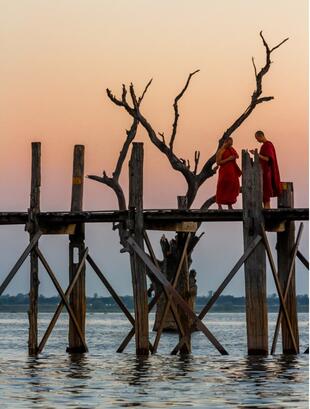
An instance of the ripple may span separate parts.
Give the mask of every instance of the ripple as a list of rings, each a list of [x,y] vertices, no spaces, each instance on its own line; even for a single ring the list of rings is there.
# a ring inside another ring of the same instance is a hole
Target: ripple
[[[47,408],[135,408],[308,408],[308,356],[301,354],[297,356],[285,356],[280,354],[266,357],[246,357],[244,314],[234,314],[231,321],[221,314],[210,314],[207,325],[232,354],[228,356],[219,356],[202,333],[193,334],[193,355],[185,357],[168,355],[179,338],[174,334],[164,334],[161,340],[159,354],[145,358],[135,357],[132,341],[127,353],[120,354],[114,352],[131,327],[121,314],[92,314],[87,322],[87,336],[90,353],[82,355],[69,355],[64,352],[67,340],[67,315],[61,317],[56,332],[52,334],[44,352],[37,358],[28,357],[26,347],[28,323],[23,314],[13,314],[13,322],[8,314],[1,314],[0,319],[2,334],[0,341],[0,391],[1,409]],[[302,350],[306,348],[308,340],[308,314],[304,314],[301,320],[300,331]],[[48,314],[40,317],[40,325],[47,326],[49,318]],[[275,323],[276,315],[272,315],[270,322]]]

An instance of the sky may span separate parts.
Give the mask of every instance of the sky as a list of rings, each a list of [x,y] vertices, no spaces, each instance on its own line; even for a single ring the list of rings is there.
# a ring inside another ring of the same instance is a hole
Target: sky
[[[74,144],[85,144],[85,174],[101,175],[103,170],[112,172],[131,120],[126,112],[112,104],[105,93],[107,87],[120,96],[122,84],[133,82],[138,92],[142,91],[151,77],[153,82],[144,99],[141,110],[156,131],[170,135],[173,118],[173,99],[183,87],[189,73],[199,68],[179,106],[180,117],[175,149],[178,156],[193,159],[195,150],[201,150],[201,164],[212,155],[222,134],[247,107],[255,86],[252,56],[258,68],[264,64],[265,52],[259,33],[261,29],[271,48],[289,36],[289,40],[272,54],[272,64],[263,84],[264,96],[274,96],[274,100],[260,105],[233,135],[236,151],[258,147],[253,135],[256,129],[262,129],[276,147],[282,180],[294,182],[295,207],[308,207],[308,8],[306,0],[251,0],[194,0],[53,0],[24,0],[18,1],[0,0],[0,51],[1,59],[0,128],[2,147],[0,154],[0,211],[25,211],[29,206],[31,141],[42,142],[42,173],[41,210],[68,210],[70,206],[72,158]],[[206,233],[195,250],[193,266],[197,271],[198,293],[203,295],[216,288],[243,252],[242,225],[238,223],[202,224],[201,230]],[[145,142],[144,208],[175,208],[177,195],[183,195],[186,190],[184,179],[171,168],[166,158],[152,145],[143,129],[139,128],[135,141]],[[109,225],[86,226],[86,242],[92,256],[102,268],[120,295],[132,293],[128,256],[120,253],[119,238]],[[27,244],[28,236],[22,226],[0,226],[0,279],[3,279]],[[64,287],[68,280],[68,239],[64,236],[43,236],[40,245]],[[99,183],[85,179],[84,210],[116,209],[118,205],[114,193]],[[11,294],[28,291],[29,267],[26,263],[6,291]],[[192,208],[197,208],[215,192],[216,178],[212,178],[202,186]],[[89,269],[87,275],[87,294],[108,294]],[[308,273],[297,261],[297,292],[308,292]],[[243,274],[241,270],[224,293],[244,295]],[[56,293],[46,273],[40,270],[40,293],[49,296]],[[301,244],[301,251],[308,257],[308,223]],[[127,161],[121,176],[121,183],[128,194]],[[162,233],[150,233],[159,258],[158,239]],[[268,293],[275,292],[270,272],[268,276]],[[270,234],[271,244],[275,245],[275,234]]]

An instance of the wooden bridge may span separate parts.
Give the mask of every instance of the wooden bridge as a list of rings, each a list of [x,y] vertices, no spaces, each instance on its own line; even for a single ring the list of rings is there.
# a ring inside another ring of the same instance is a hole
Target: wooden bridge
[[[275,352],[280,326],[282,330],[282,348],[284,353],[299,353],[299,341],[295,283],[295,261],[297,257],[309,270],[309,263],[299,250],[303,227],[301,223],[295,239],[295,222],[309,219],[309,209],[294,208],[293,185],[289,182],[283,183],[283,193],[278,199],[278,209],[262,209],[262,184],[258,155],[252,160],[246,150],[242,154],[242,209],[226,210],[143,209],[143,154],[143,144],[134,142],[130,164],[130,174],[129,209],[125,211],[83,211],[84,155],[84,146],[76,145],[74,151],[71,210],[67,212],[40,212],[41,158],[41,143],[32,143],[32,171],[30,205],[27,212],[0,212],[0,225],[25,225],[30,237],[29,244],[6,276],[0,287],[1,296],[25,260],[30,256],[29,331],[28,348],[30,355],[39,354],[43,349],[64,307],[69,312],[69,323],[68,352],[87,352],[87,344],[85,333],[86,308],[85,285],[85,264],[89,264],[115,300],[132,325],[132,329],[120,344],[117,352],[122,352],[135,335],[136,354],[143,355],[156,352],[163,328],[163,323],[168,311],[172,311],[179,333],[179,342],[171,353],[191,353],[191,334],[194,328],[200,330],[221,354],[227,354],[228,346],[224,347],[202,320],[243,264],[245,268],[245,286],[248,354],[266,354]],[[205,306],[198,315],[176,289],[181,269],[186,263],[188,241],[202,222],[243,222],[244,252]],[[123,233],[122,240],[123,250],[130,254],[135,312],[133,317],[95,261],[85,243],[84,223],[111,223],[116,228],[122,225]],[[146,230],[166,230],[178,232],[183,235],[184,247],[175,276],[171,282],[162,274]],[[69,239],[69,285],[66,291],[62,289],[53,271],[39,248],[39,240],[42,234],[67,234]],[[38,265],[39,259],[50,277],[61,299],[52,319],[42,339],[38,340]],[[266,296],[266,255],[269,262],[279,297],[280,307],[272,345],[270,349],[268,343],[268,316]],[[166,298],[165,307],[154,343],[150,343],[148,315],[163,293]],[[266,231],[277,232],[277,268],[270,248]],[[148,300],[147,293],[146,275],[161,288],[152,299]]]

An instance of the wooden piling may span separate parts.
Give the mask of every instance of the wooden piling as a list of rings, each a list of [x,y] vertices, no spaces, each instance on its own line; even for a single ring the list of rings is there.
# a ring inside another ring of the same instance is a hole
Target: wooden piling
[[[28,313],[29,323],[28,349],[29,355],[36,355],[38,348],[38,289],[39,285],[38,270],[38,257],[35,250],[38,246],[37,242],[31,251],[30,258],[30,281],[29,304],[29,309]],[[39,230],[38,226],[36,216],[40,211],[40,196],[41,174],[41,143],[37,142],[32,142],[32,157],[31,180],[31,186],[30,203],[28,227],[30,235],[30,240],[31,242]]]
[[[245,263],[245,285],[246,307],[247,334],[248,354],[268,354],[268,318],[266,288],[266,256],[263,242],[260,242]],[[242,188],[243,210],[243,224],[244,250],[246,250],[250,243],[256,236],[260,234],[261,224],[264,223],[262,209],[262,177],[258,154],[255,154],[254,160],[251,159],[249,153],[243,149],[242,154]]]
[[[282,289],[286,288],[286,284],[290,268],[290,263],[295,242],[295,221],[285,221],[285,231],[277,233],[277,253],[279,278]],[[298,351],[299,353],[299,338],[297,312],[296,292],[295,275],[295,265],[294,265],[286,300],[286,305]],[[282,184],[282,191],[281,195],[278,199],[278,208],[294,208],[294,196],[293,183],[289,182],[286,182]],[[295,352],[291,337],[288,330],[286,320],[282,319],[281,323],[282,343],[283,353],[290,354]]]
[[[82,211],[83,205],[84,166],[84,145],[75,145],[74,149],[73,168],[72,186],[71,207],[71,212]],[[85,264],[72,291],[70,298],[70,304],[85,340],[86,297],[85,292]],[[78,223],[74,234],[69,235],[69,277],[71,283],[77,271],[77,268],[81,261],[85,250],[85,228],[83,223]],[[74,353],[82,353],[87,351],[83,344],[74,324],[70,317],[69,324],[69,334],[68,338],[69,342],[69,347],[67,348],[67,352]]]
[[[136,355],[149,355],[149,342],[148,311],[147,288],[145,265],[134,252],[130,257],[132,276],[133,291],[135,311],[135,331]],[[144,245],[143,236],[143,158],[144,154],[143,149],[143,143],[133,143],[131,158],[129,162],[129,209],[135,209],[134,226],[131,226],[131,232],[134,236],[135,240],[142,249]]]
[[[185,300],[190,307],[190,294],[189,279],[188,260],[188,256],[187,251],[181,268],[179,279],[177,284],[177,288],[181,295]],[[187,354],[191,353],[191,327],[193,322],[185,311],[179,308],[178,309],[180,319],[184,332],[186,335],[186,342],[180,346],[180,354]],[[185,196],[177,196],[178,206],[178,210],[185,210],[188,208],[187,197]],[[186,234],[182,233],[177,233],[179,243],[183,243],[186,239],[190,233]],[[181,340],[183,337],[181,333],[179,333],[179,339]]]

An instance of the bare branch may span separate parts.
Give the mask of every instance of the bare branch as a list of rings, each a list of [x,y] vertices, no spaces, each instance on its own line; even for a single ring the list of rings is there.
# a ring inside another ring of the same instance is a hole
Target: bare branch
[[[224,133],[219,141],[218,147],[220,147],[225,140],[246,120],[258,104],[272,100],[275,97],[271,96],[265,97],[260,97],[262,93],[262,86],[263,78],[269,70],[271,63],[270,54],[288,40],[287,38],[271,49],[265,39],[261,30],[260,36],[263,42],[264,48],[265,46],[266,58],[265,64],[258,73],[253,56],[252,59],[252,63],[254,67],[255,76],[256,84],[256,88],[251,96],[251,100],[249,105],[243,113],[237,119]],[[199,184],[202,184],[212,173],[212,167],[215,162],[215,155],[213,155],[207,161],[203,167],[199,175]]]
[[[134,119],[131,127],[129,131],[128,130],[126,131],[127,137],[121,150],[120,153],[115,170],[113,173],[113,178],[117,180],[118,182],[122,167],[122,166],[126,157],[131,143],[135,137],[138,125],[138,120]]]
[[[171,151],[173,150],[173,146],[176,135],[179,115],[178,108],[178,102],[182,97],[187,89],[191,79],[193,75],[194,75],[201,70],[197,70],[189,74],[188,78],[184,87],[182,90],[176,97],[173,104],[175,116],[174,121],[172,127],[172,132],[169,144]]]
[[[147,91],[153,80],[154,79],[150,79],[150,80],[146,86],[141,96],[140,98],[139,96],[138,103],[139,107]]]
[[[196,175],[197,173],[198,165],[200,158],[200,151],[195,151],[195,155],[194,159],[195,163],[194,172],[192,172]]]
[[[163,131],[162,133],[160,132],[157,133],[162,137],[162,141],[165,145],[166,143],[164,133]]]
[[[252,63],[254,68],[255,76],[256,78],[257,76],[257,69],[255,63],[254,57],[252,57]]]

